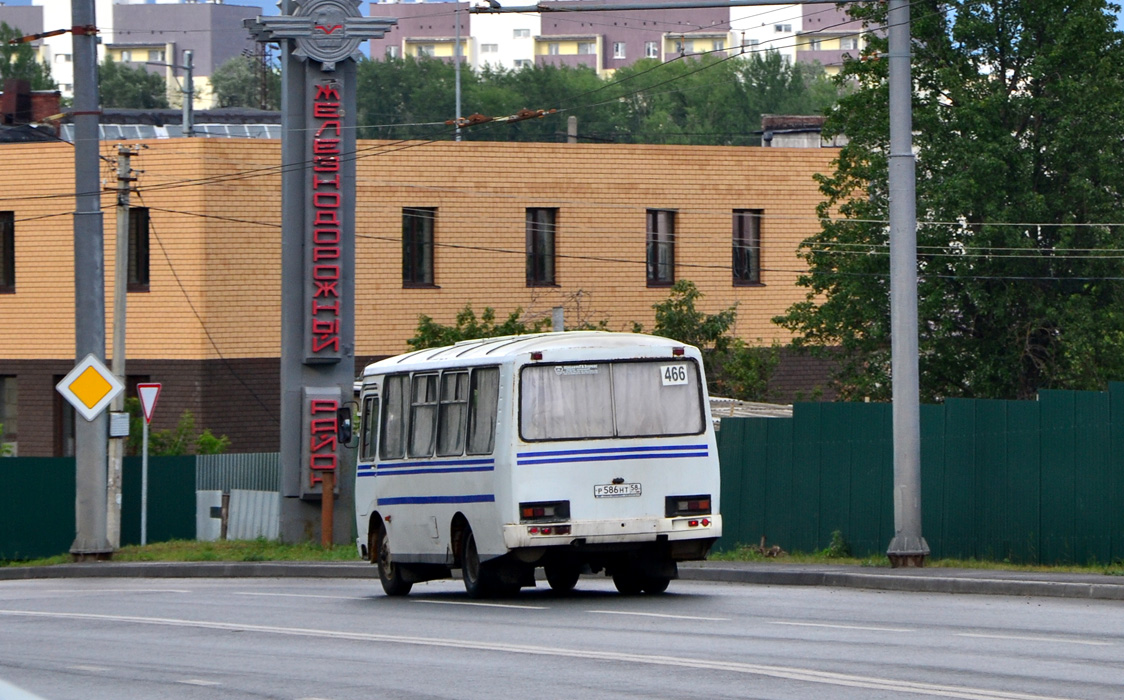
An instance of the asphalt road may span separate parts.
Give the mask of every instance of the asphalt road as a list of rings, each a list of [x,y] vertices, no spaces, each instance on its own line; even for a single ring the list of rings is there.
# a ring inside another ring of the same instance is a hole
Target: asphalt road
[[[417,585],[409,598],[387,599],[371,579],[156,579],[78,578],[0,581],[0,678],[50,700],[146,698],[276,698],[285,700],[391,698],[467,700],[505,698],[657,699],[946,697],[988,700],[1124,697],[1124,608],[1118,601],[1039,597],[954,595],[799,586],[746,585],[680,580],[663,596],[620,597],[606,578],[583,578],[575,596],[557,597],[541,586],[508,600],[484,602],[469,600],[458,581]]]

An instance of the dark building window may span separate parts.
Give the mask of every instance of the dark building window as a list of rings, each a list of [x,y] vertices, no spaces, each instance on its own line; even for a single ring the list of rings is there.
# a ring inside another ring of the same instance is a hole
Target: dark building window
[[[14,212],[0,212],[0,293],[15,293],[15,265],[14,242]]]
[[[436,208],[403,208],[403,286],[434,286],[434,223],[436,215]]]
[[[128,272],[127,289],[131,292],[149,292],[149,209],[137,207],[129,209],[128,250]]]
[[[737,285],[757,284],[761,283],[760,272],[760,227],[762,214],[762,210],[733,210],[732,257],[733,283]]]
[[[0,456],[7,454],[15,455],[17,444],[18,380],[16,376],[9,376],[0,375]]]
[[[646,252],[647,270],[647,282],[649,286],[661,286],[674,284],[674,249],[675,211],[667,210],[647,210],[647,248]]]
[[[526,208],[526,286],[548,286],[556,284],[555,269],[555,237],[557,209],[549,208]]]

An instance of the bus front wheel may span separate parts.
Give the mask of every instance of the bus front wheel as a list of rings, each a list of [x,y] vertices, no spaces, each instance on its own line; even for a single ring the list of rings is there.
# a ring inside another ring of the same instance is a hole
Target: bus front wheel
[[[377,552],[377,566],[380,580],[385,593],[389,596],[406,596],[412,588],[412,582],[404,580],[401,568],[392,562],[388,533],[385,526],[380,525],[379,532],[377,538],[378,545]]]

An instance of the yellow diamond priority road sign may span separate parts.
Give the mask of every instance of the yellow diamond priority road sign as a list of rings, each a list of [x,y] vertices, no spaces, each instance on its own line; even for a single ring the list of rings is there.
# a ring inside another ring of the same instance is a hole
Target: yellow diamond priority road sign
[[[88,421],[93,421],[125,387],[121,382],[92,352],[75,366],[56,386],[57,391],[72,404],[76,411]]]

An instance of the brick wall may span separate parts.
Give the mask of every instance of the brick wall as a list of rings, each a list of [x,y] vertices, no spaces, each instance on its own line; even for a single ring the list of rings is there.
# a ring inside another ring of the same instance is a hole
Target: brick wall
[[[830,170],[831,150],[624,145],[466,142],[419,143],[360,142],[358,155],[356,355],[365,358],[403,353],[422,313],[449,324],[468,302],[479,314],[492,305],[501,319],[518,307],[526,319],[549,318],[553,306],[564,306],[568,324],[606,320],[612,330],[628,330],[635,321],[652,328],[652,305],[667,298],[667,289],[646,287],[645,236],[646,208],[676,209],[676,278],[693,280],[705,296],[700,307],[709,313],[738,304],[737,334],[754,344],[789,340],[769,319],[805,296],[793,283],[805,266],[796,256],[798,243],[818,230],[815,207],[821,199],[812,175]],[[128,371],[179,387],[162,395],[157,428],[189,407],[203,424],[235,437],[235,450],[272,449],[276,445],[277,361],[280,339],[280,147],[274,140],[181,139],[147,142],[132,163],[141,172],[132,204],[150,208],[150,291],[128,294]],[[20,454],[50,454],[51,376],[69,371],[74,353],[73,244],[73,148],[60,144],[8,144],[0,150],[0,187],[5,193],[3,209],[16,212],[16,292],[0,296],[0,374],[20,375]],[[402,207],[436,207],[435,288],[402,288]],[[528,288],[525,283],[525,208],[557,207],[557,287]],[[762,285],[734,287],[731,274],[731,210],[762,209]],[[104,195],[107,340],[112,337],[112,283],[115,242],[112,192]],[[102,175],[108,185],[114,183],[114,167],[107,161]],[[105,144],[102,153],[112,161],[116,144]]]

